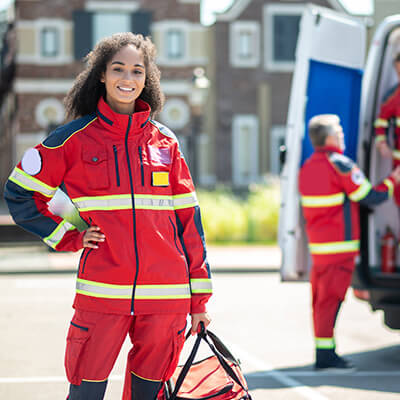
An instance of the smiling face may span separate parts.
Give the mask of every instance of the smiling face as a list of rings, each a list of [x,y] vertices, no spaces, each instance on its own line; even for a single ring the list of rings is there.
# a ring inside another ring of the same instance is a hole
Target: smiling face
[[[143,55],[142,52],[132,45],[128,45],[117,52],[107,64],[106,69],[100,81],[105,84],[106,94],[106,100],[109,105],[115,112],[123,114],[133,114],[135,107],[135,101],[140,95],[145,85],[146,74]]]

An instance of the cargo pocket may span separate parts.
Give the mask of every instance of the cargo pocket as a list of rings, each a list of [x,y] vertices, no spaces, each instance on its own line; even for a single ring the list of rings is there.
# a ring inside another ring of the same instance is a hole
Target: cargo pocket
[[[174,334],[173,343],[172,349],[171,360],[164,377],[163,380],[165,382],[169,380],[173,374],[178,364],[181,351],[185,342],[185,332],[187,324],[187,320],[183,324],[181,323],[173,329]]]
[[[90,189],[105,189],[109,188],[110,184],[109,174],[108,159],[107,151],[105,147],[95,146],[97,147],[89,147],[83,148],[82,153],[82,157],[84,165],[84,168],[87,180],[87,184]]]
[[[78,385],[81,383],[81,374],[80,367],[82,364],[82,357],[85,345],[90,336],[93,325],[87,323],[76,319],[73,319],[70,326],[67,337],[67,343],[65,357],[65,367],[68,380],[71,384]]]

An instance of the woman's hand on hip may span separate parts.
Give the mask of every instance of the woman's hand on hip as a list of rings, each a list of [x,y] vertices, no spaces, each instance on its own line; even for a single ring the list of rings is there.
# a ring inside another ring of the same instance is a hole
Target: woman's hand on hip
[[[105,236],[104,234],[100,232],[100,227],[96,226],[90,226],[86,231],[83,237],[83,247],[91,248],[93,249],[97,249],[98,247],[97,242],[104,242],[105,240]]]
[[[207,313],[208,312],[203,312],[205,313],[201,313],[191,314],[191,325],[192,323],[191,330],[191,335],[195,335],[196,333],[200,331],[200,322],[204,322],[205,329],[210,324],[211,320],[211,319]]]

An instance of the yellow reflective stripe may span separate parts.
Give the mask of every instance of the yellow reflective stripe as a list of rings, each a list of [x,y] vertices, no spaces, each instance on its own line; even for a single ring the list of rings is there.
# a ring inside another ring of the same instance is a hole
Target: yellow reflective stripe
[[[321,338],[315,337],[315,342],[316,348],[321,349],[330,349],[335,348],[335,342],[334,338]]]
[[[140,378],[141,379],[152,382],[162,382],[159,380],[154,380],[147,378],[145,378],[137,374],[132,371],[130,371],[131,373],[132,374]]]
[[[62,239],[67,231],[75,229],[75,227],[71,224],[64,220],[57,227],[50,235],[43,239],[44,242],[48,245],[54,249],[57,245]]]
[[[356,190],[349,194],[349,198],[353,201],[357,202],[361,200],[367,196],[370,191],[372,187],[372,186],[368,180],[366,178],[363,182]]]
[[[85,197],[71,199],[80,211],[103,210],[132,209],[132,199],[130,194],[125,195],[111,195],[107,196]],[[162,195],[138,195],[140,194],[134,196],[135,202],[135,209],[169,210],[173,210],[173,203],[172,196]]]
[[[194,207],[198,205],[198,202],[197,197],[195,192],[190,192],[192,193],[189,193],[171,196],[173,197],[174,210],[182,209],[187,208]]]
[[[398,116],[396,119],[396,126],[399,127],[400,125],[400,119]]]
[[[76,292],[85,295],[94,297],[128,299],[132,297],[133,291],[133,285],[116,285],[90,281],[78,278],[76,285]],[[174,299],[191,298],[189,284],[171,284],[169,285],[136,285],[135,290],[135,299]]]
[[[190,279],[192,293],[212,293],[212,284],[211,279]]]
[[[379,118],[375,120],[374,125],[375,128],[387,128],[388,126],[388,120],[380,118]]]
[[[385,135],[377,135],[375,138],[375,142],[378,143],[382,142],[386,142],[386,139]]]
[[[398,150],[392,150],[392,155],[393,159],[400,160],[400,151]]]
[[[394,189],[394,187],[393,183],[389,178],[388,180],[387,178],[383,180],[383,183],[387,186],[388,190],[388,193],[389,197],[392,197]]]
[[[301,196],[301,202],[302,206],[307,207],[327,207],[336,206],[344,203],[345,196],[344,193],[337,193],[335,194],[323,196]]]
[[[38,179],[33,177],[17,167],[15,167],[12,173],[8,179],[20,186],[29,191],[34,191],[39,192],[48,197],[53,197],[58,187],[52,187],[46,184]]]
[[[309,243],[310,253],[313,254],[325,254],[344,253],[349,252],[358,251],[359,247],[359,240],[354,240],[350,241],[336,242],[314,243]]]
[[[135,205],[135,209],[170,210],[188,208],[198,205],[196,194],[193,192],[185,194],[172,196],[167,195],[134,194]],[[71,199],[80,211],[105,210],[132,209],[132,200],[130,194],[124,194],[122,195],[110,195],[104,196],[82,197]]]

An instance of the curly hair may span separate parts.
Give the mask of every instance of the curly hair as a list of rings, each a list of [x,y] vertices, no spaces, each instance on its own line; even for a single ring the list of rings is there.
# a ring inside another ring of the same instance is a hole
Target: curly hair
[[[105,86],[100,80],[103,73],[105,73],[107,64],[119,50],[129,45],[134,45],[137,49],[142,51],[146,73],[145,86],[139,97],[150,105],[152,117],[161,111],[164,101],[164,95],[161,90],[160,83],[160,71],[155,63],[156,49],[150,38],[139,34],[134,34],[129,32],[115,34],[101,40],[85,58],[86,64],[86,68],[77,77],[72,87],[69,91],[64,99],[64,103],[66,110],[67,118],[77,118],[95,112],[99,98],[105,95]]]

